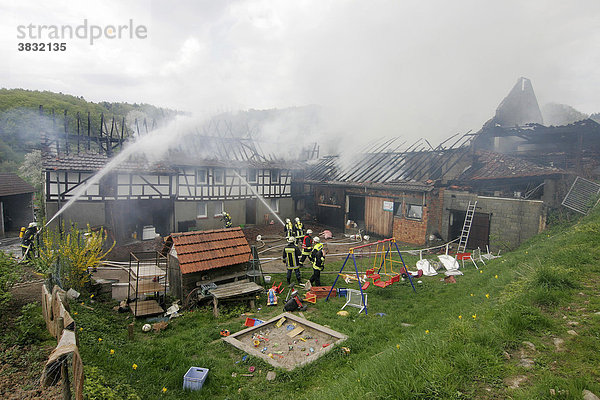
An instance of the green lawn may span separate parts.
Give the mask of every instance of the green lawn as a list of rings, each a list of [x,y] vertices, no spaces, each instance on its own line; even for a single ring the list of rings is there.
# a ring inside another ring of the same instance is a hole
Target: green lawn
[[[160,398],[275,399],[371,398],[384,399],[463,399],[467,398],[562,399],[580,399],[583,388],[600,394],[600,314],[600,288],[600,215],[595,214],[568,228],[558,227],[534,238],[517,250],[490,262],[479,270],[465,264],[464,276],[458,276],[456,285],[442,282],[443,275],[422,278],[415,294],[406,282],[386,288],[369,287],[369,315],[358,315],[355,308],[349,308],[349,318],[335,315],[344,302],[339,298],[319,302],[303,313],[311,321],[328,326],[350,337],[343,345],[351,349],[350,356],[335,350],[311,364],[291,372],[278,370],[274,382],[266,382],[266,373],[274,368],[254,357],[241,361],[244,353],[219,340],[219,330],[226,329],[235,332],[243,328],[245,308],[229,308],[217,319],[208,308],[185,313],[162,332],[145,334],[141,330],[144,320],[136,320],[135,341],[128,341],[126,327],[132,317],[112,311],[113,304],[84,300],[87,308],[78,303],[71,305],[80,330],[80,347],[86,370],[86,388],[89,398],[108,398],[112,395],[146,399]],[[202,391],[185,393],[182,388],[183,376],[190,366],[210,368],[210,372]],[[253,315],[264,320],[282,312],[282,306],[268,309],[264,295],[259,302],[263,308]],[[505,380],[519,376],[522,382],[519,388],[508,389]],[[338,271],[341,265],[341,261],[327,263],[327,271]],[[524,355],[533,361],[531,368],[518,365]],[[335,274],[323,275],[323,284],[332,284]],[[257,367],[253,377],[245,377],[250,366]],[[556,351],[555,338],[564,340],[560,351]],[[371,264],[363,259],[360,268],[363,272]],[[408,257],[409,268],[414,265],[416,257]],[[308,278],[310,271],[304,269],[302,278]],[[353,287],[339,281],[337,287]],[[285,277],[274,275],[276,283]],[[577,335],[567,334],[568,329],[576,331]],[[522,343],[531,341],[535,349]]]

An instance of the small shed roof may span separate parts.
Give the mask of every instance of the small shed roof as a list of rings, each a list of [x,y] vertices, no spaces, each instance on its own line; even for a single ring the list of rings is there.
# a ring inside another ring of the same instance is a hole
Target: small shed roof
[[[18,176],[13,173],[0,173],[0,196],[6,196],[22,194],[31,193],[35,191],[33,187]]]
[[[540,177],[564,174],[565,171],[557,168],[540,165],[515,157],[504,154],[488,151],[480,150],[476,152],[476,159],[471,168],[465,171],[458,180],[494,180],[499,179]]]
[[[213,269],[248,262],[250,258],[251,251],[247,241],[241,228],[238,227],[234,228],[203,231],[197,231],[181,233],[172,233],[166,240],[166,245],[172,249],[174,246],[176,252],[182,274],[185,274]]]

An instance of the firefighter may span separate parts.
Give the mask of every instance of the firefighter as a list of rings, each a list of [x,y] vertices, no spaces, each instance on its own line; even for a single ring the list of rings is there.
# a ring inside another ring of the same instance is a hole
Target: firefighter
[[[22,228],[21,230],[22,234],[21,239],[21,244],[22,254],[23,258],[31,259],[33,256],[35,237],[37,233],[37,222],[33,222],[28,225],[27,229]]]
[[[306,230],[306,234],[302,239],[302,249],[300,263],[303,264],[307,257],[310,257],[313,247],[313,241],[311,236],[309,236],[313,233],[311,229]]]
[[[286,218],[284,227],[284,231],[286,235],[287,238],[294,237],[294,227],[292,223],[289,218]]]
[[[231,228],[232,226],[232,222],[231,217],[225,210],[224,212],[223,210],[221,219],[223,220],[224,224],[224,228]]]
[[[324,268],[324,264],[325,258],[323,250],[323,245],[320,241],[320,239],[318,236],[313,239],[314,243],[313,249],[311,253],[310,260],[312,261],[313,269],[313,274],[310,279],[311,285],[316,286],[321,286],[320,277],[320,273]]]
[[[298,217],[295,218],[294,227],[294,235],[296,239],[297,243],[299,241],[303,238],[304,234],[303,224],[302,223]]]
[[[301,254],[300,249],[296,246],[294,237],[288,237],[288,244],[284,248],[282,256],[284,264],[287,266],[287,280],[288,286],[291,282],[292,271],[294,271],[298,284],[301,281],[300,266],[299,258]]]

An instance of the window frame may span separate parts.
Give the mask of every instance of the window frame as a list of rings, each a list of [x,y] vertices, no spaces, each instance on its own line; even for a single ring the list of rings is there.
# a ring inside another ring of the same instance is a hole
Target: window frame
[[[204,201],[198,201],[196,207],[196,219],[203,219],[208,218],[208,202]],[[204,215],[203,215],[199,212],[200,210],[200,206],[203,205],[204,207]]]
[[[213,184],[221,186],[225,184],[225,169],[223,168],[213,168],[213,175],[212,173],[213,179]],[[220,172],[221,180],[220,182],[216,180],[217,174],[217,172]]]
[[[196,184],[207,184],[208,182],[208,168],[197,168],[196,171]],[[204,179],[200,179],[200,175],[199,174],[202,170],[204,173]]]
[[[279,204],[280,206],[279,198],[272,198],[268,200],[270,200],[270,204],[269,204],[271,208],[275,213],[279,213]],[[274,202],[275,206],[274,208],[273,204]]]
[[[222,201],[215,201],[214,204],[215,204],[214,211],[213,213],[215,218],[220,217],[221,217],[222,213],[224,210],[224,202]],[[217,205],[220,204],[220,210],[221,211],[217,212]]]
[[[258,169],[254,168],[248,168],[247,171],[247,182],[250,183],[257,183],[258,181]],[[253,172],[254,179],[251,178],[251,172]]]
[[[424,207],[422,204],[406,203],[406,213],[405,217],[410,220],[421,221],[423,220],[423,215]],[[420,208],[420,217],[417,217],[409,216],[410,210],[411,212],[411,207],[416,207]]]

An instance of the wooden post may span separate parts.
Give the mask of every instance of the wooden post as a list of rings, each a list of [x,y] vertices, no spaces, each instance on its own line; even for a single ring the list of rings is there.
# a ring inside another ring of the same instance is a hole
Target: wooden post
[[[56,329],[57,336],[57,340],[60,341],[64,328],[64,321],[63,317],[59,317],[57,320],[57,331]]]
[[[128,332],[128,339],[132,341],[134,340],[134,324],[133,322],[129,324],[128,324],[127,328]]]
[[[63,400],[71,400],[71,391],[69,378],[67,361],[67,357],[64,357],[61,363],[62,386],[62,396]]]

